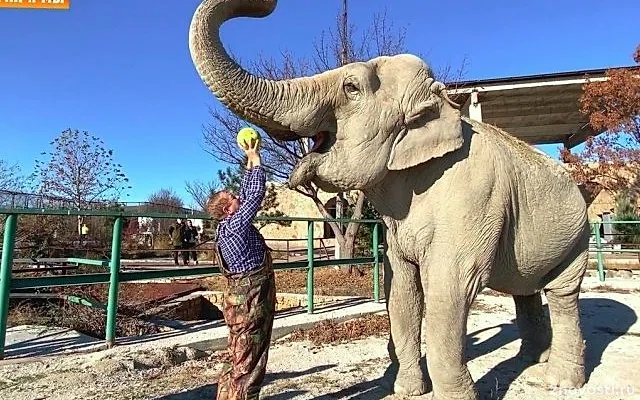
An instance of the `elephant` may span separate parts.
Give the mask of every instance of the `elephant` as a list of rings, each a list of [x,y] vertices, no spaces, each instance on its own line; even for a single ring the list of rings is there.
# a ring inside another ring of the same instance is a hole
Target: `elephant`
[[[263,18],[273,13],[277,0],[204,0],[194,12],[189,31],[189,48],[196,71],[214,96],[230,110],[279,141],[313,138],[314,145],[291,172],[287,183],[292,187],[312,182],[326,192],[362,191],[382,217],[386,228],[386,249],[384,267],[384,294],[390,323],[389,352],[392,390],[400,395],[422,395],[430,390],[434,399],[478,399],[479,393],[464,360],[469,309],[480,291],[487,287],[514,297],[516,322],[521,338],[519,356],[531,363],[544,363],[545,379],[551,386],[580,387],[585,384],[584,350],[578,307],[580,288],[586,270],[590,232],[584,198],[567,170],[553,159],[499,128],[463,116],[458,105],[449,98],[444,83],[437,81],[427,63],[412,54],[377,57],[365,62],[356,62],[311,76],[285,80],[269,80],[251,74],[230,58],[220,40],[219,29],[224,22],[237,17]],[[421,366],[421,341],[424,333],[426,348],[426,364],[431,386]],[[542,291],[548,303],[549,315],[543,309]]]

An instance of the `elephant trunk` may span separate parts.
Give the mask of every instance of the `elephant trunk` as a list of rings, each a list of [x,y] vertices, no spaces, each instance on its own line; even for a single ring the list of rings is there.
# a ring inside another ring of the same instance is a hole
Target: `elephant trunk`
[[[246,71],[229,56],[220,41],[219,32],[220,26],[227,20],[239,17],[261,18],[270,15],[275,8],[277,0],[206,0],[200,4],[193,17],[190,28],[189,41],[191,56],[197,71],[202,79],[215,96],[233,112],[247,121],[264,128],[270,136],[283,140],[293,140],[303,136],[310,136],[319,130],[323,115],[328,111],[327,96],[322,95],[318,81],[312,77],[277,81],[258,77]]]

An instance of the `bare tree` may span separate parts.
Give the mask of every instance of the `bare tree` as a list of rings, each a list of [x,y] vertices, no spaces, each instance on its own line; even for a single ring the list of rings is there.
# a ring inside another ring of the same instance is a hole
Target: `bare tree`
[[[336,28],[321,32],[319,39],[314,43],[314,55],[311,60],[295,57],[289,52],[283,52],[279,60],[261,57],[248,68],[257,75],[271,79],[287,79],[320,72],[353,62],[367,60],[376,56],[400,54],[406,52],[405,41],[405,29],[397,29],[389,22],[386,12],[375,14],[371,25],[358,36],[356,26],[349,23],[347,1],[343,0],[343,7],[336,19]],[[209,109],[213,122],[205,126],[203,134],[206,150],[217,160],[231,164],[239,164],[243,156],[242,152],[235,144],[235,135],[246,123],[226,109]],[[279,141],[263,135],[263,165],[275,181],[284,182],[305,152],[307,139],[287,142]],[[343,229],[340,223],[328,223],[342,249],[342,257],[353,258],[354,241],[360,224],[351,222]],[[313,183],[293,189],[312,200],[321,214],[328,219],[333,217],[318,195],[319,190]],[[360,219],[365,199],[363,193],[358,192],[357,198],[352,201],[351,219]]]
[[[197,180],[195,181],[185,181],[185,188],[187,192],[191,197],[195,204],[201,211],[205,211],[207,202],[211,195],[216,192],[219,188],[219,183],[215,180],[205,181],[207,182]]]
[[[24,185],[24,179],[21,174],[19,166],[15,164],[10,166],[5,160],[0,160],[0,191],[12,191],[16,192],[22,190]]]
[[[182,213],[184,210],[184,201],[173,189],[167,188],[162,188],[148,196],[147,200],[148,204],[147,207],[148,211],[164,213]],[[165,219],[152,219],[152,230],[158,233],[168,232],[169,226],[173,225],[174,220],[163,218]]]
[[[162,188],[148,196],[149,207],[156,211],[171,213],[179,213],[183,211],[184,205],[183,199],[171,188]]]
[[[116,163],[113,159],[113,150],[107,148],[103,140],[87,132],[69,129],[64,131],[49,144],[53,146],[52,152],[42,152],[41,156],[48,156],[48,160],[36,160],[35,175],[39,177],[39,192],[44,195],[60,197],[70,200],[76,208],[84,208],[91,203],[106,200],[117,200],[125,190],[131,188],[128,184],[129,180],[124,173],[121,164]]]
[[[38,178],[38,191],[40,195],[57,197],[68,200],[73,207],[80,209],[87,208],[94,202],[117,201],[124,191],[131,188],[128,184],[129,180],[123,172],[122,165],[115,162],[113,158],[113,150],[107,148],[103,140],[96,136],[83,131],[69,129],[64,131],[49,144],[53,147],[52,151],[40,153],[46,160],[36,160],[34,175]],[[78,234],[79,236],[84,217],[78,216]]]

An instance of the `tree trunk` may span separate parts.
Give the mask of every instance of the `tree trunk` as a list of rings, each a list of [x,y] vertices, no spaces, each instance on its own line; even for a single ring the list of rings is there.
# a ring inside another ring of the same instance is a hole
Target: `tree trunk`
[[[357,222],[350,222],[347,227],[345,235],[344,255],[348,255],[348,258],[353,258],[355,247],[355,242],[361,224]],[[352,216],[352,219],[359,219],[362,217],[362,213],[365,197],[364,193],[360,191],[356,202]],[[355,269],[361,277],[365,274],[357,265],[349,265],[349,272],[352,273]]]
[[[349,222],[344,233],[339,229],[339,224],[330,224],[335,234],[336,240],[340,245],[341,249],[341,258],[349,259],[354,257],[355,243],[359,229],[361,224],[357,222]],[[358,196],[351,219],[360,219],[362,215],[362,211],[364,204],[365,196],[363,192],[359,192]],[[344,265],[341,267],[350,272],[348,273],[353,273],[354,269],[362,276],[365,273],[354,265]]]
[[[353,258],[354,255],[356,234],[349,233],[349,227],[358,226],[361,224],[350,222],[345,233],[342,233],[339,229],[334,231],[333,225],[331,225],[334,232],[336,241],[339,245],[341,250],[340,257],[342,259],[348,259]],[[350,274],[353,273],[354,266],[349,264],[350,265],[341,265],[339,268],[349,272]],[[360,270],[359,272],[362,274]]]
[[[353,258],[353,254],[355,246],[355,240],[361,223],[353,222],[349,222],[345,233],[342,232],[338,223],[334,222],[327,222],[334,234],[336,240],[342,248],[342,258]],[[307,190],[298,190],[299,193],[311,198],[314,202],[318,210],[324,218],[331,219],[333,218],[317,195],[317,191],[307,188]],[[365,196],[363,192],[358,192],[358,196],[351,219],[361,219],[364,204]],[[345,266],[351,273],[353,270],[353,266]],[[363,275],[362,271],[358,269],[358,272]]]

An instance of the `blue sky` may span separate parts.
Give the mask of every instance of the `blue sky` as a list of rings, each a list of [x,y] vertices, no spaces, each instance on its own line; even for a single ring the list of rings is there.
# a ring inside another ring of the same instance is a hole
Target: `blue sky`
[[[200,0],[161,1],[135,0],[73,0],[70,11],[14,10],[0,9],[0,137],[0,159],[20,165],[23,173],[31,172],[36,158],[61,131],[67,128],[84,130],[101,137],[114,152],[116,160],[122,164],[133,186],[127,201],[143,201],[160,187],[172,188],[190,202],[184,187],[185,180],[210,180],[222,166],[203,150],[201,126],[209,121],[207,106],[219,106],[195,72],[188,50],[188,30],[191,17]],[[468,63],[465,80],[628,65],[632,64],[631,53],[640,40],[640,26],[637,21],[640,5],[637,0],[619,0],[614,8],[599,2],[540,0],[528,3],[497,1],[436,2],[400,0],[350,0],[351,22],[366,27],[374,13],[392,5],[387,14],[396,26],[406,26],[408,51],[421,54],[435,68],[451,65],[456,68],[466,56]],[[307,57],[313,53],[312,41],[333,23],[342,0],[305,1],[299,0],[280,0],[277,10],[268,18],[234,20],[222,27],[222,39],[228,49],[243,60],[255,59],[257,55],[276,56],[285,49]],[[554,153],[555,146],[546,146],[542,149]]]

